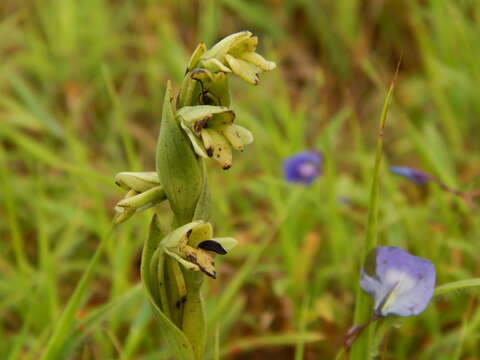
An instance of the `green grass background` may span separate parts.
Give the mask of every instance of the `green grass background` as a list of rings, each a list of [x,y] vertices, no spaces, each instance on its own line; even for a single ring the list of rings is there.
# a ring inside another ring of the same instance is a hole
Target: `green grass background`
[[[278,71],[262,74],[258,88],[232,80],[233,105],[238,123],[252,130],[256,141],[243,153],[235,153],[233,167],[226,172],[210,162],[209,172],[215,208],[214,223],[219,236],[235,235],[241,244],[218,264],[218,280],[208,280],[205,290],[209,328],[207,359],[333,359],[341,348],[344,335],[352,323],[364,244],[379,118],[387,91],[400,58],[401,63],[384,134],[384,157],[380,171],[378,243],[404,247],[418,256],[427,257],[437,266],[438,284],[480,276],[479,255],[480,225],[478,202],[466,203],[434,186],[420,188],[387,172],[387,164],[415,166],[429,172],[450,186],[469,191],[480,187],[480,3],[476,0],[443,1],[361,0],[324,1],[292,0],[247,1],[243,0],[137,0],[0,0],[0,359],[39,359],[66,304],[101,240],[108,237],[104,251],[62,343],[59,359],[169,359],[146,296],[139,284],[140,250],[148,232],[149,211],[136,216],[109,235],[114,204],[124,195],[113,185],[113,176],[120,171],[154,170],[155,145],[161,113],[161,104],[167,78],[178,88],[188,57],[200,40],[210,45],[228,33],[249,29],[260,37],[261,53],[278,63]],[[476,290],[463,290],[436,297],[424,313],[414,318],[393,319],[383,338],[377,338],[379,359],[479,359],[480,312]],[[283,182],[281,168],[282,158],[308,148],[324,152],[324,175],[306,189]]]

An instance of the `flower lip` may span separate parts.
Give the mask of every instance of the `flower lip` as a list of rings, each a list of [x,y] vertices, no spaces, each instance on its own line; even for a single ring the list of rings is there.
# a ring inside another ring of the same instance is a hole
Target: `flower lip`
[[[321,173],[322,157],[320,153],[316,151],[303,151],[286,158],[283,163],[283,170],[285,179],[291,183],[299,183],[308,185],[314,181]]]
[[[364,266],[361,271],[361,277],[360,286],[368,293],[372,296],[375,304],[375,313],[379,316],[386,316],[391,314],[395,314],[401,316],[409,316],[416,315],[424,311],[434,293],[435,281],[436,274],[434,265],[426,259],[415,256],[410,254],[401,248],[389,246],[378,246],[367,257]]]
[[[223,248],[221,244],[213,240],[205,240],[198,245],[198,247],[204,250],[211,251],[221,255],[226,255],[227,251]]]

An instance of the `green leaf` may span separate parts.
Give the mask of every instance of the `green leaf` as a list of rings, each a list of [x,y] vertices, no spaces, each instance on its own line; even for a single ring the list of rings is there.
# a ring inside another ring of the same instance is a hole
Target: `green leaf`
[[[461,290],[473,287],[480,287],[480,278],[473,278],[475,279],[470,279],[457,281],[448,283],[437,287],[435,290],[435,296],[443,295],[449,292],[456,291],[461,291]]]

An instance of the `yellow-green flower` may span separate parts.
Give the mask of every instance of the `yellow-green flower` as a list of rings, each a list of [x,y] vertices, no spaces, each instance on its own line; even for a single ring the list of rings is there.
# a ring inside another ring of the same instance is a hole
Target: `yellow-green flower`
[[[212,278],[216,278],[216,272],[213,260],[216,254],[224,255],[238,243],[234,238],[213,238],[213,230],[210,223],[202,221],[195,221],[182,226],[171,233],[161,242],[165,253],[175,259],[188,270],[197,271],[201,271]]]
[[[196,106],[186,106],[179,109],[176,114],[182,127],[188,135],[197,154],[203,157],[213,157],[225,169],[230,168],[232,163],[232,156],[231,147],[243,152],[244,146],[253,141],[253,134],[248,130],[233,123],[235,117],[235,113],[227,107],[207,105],[198,105]]]
[[[196,67],[204,68],[213,72],[232,72],[250,84],[257,85],[259,81],[259,73],[263,71],[270,71],[276,68],[276,64],[264,58],[256,52],[258,38],[249,31],[243,31],[231,35],[223,39],[216,44],[208,51],[203,43],[198,46],[191,58],[188,67],[188,71]]]

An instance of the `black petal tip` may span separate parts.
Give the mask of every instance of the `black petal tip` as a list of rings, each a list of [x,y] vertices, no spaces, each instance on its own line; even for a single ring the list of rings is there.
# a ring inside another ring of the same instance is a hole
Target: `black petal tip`
[[[221,244],[213,240],[207,240],[202,242],[197,246],[200,248],[207,251],[211,251],[221,255],[223,255],[227,254],[227,252],[221,245]]]

